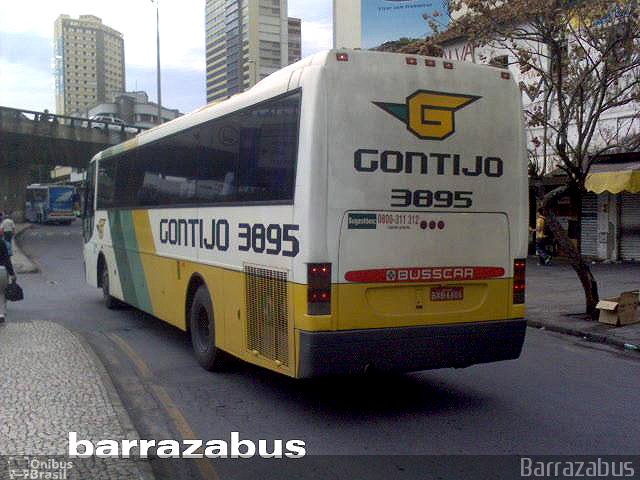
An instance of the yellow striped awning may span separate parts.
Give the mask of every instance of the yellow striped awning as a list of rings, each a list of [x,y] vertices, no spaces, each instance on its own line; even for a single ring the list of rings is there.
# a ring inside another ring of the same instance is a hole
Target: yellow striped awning
[[[621,192],[640,193],[640,162],[634,162],[598,164],[593,165],[591,172],[587,177],[585,184],[586,190],[599,194],[606,192],[616,194]]]

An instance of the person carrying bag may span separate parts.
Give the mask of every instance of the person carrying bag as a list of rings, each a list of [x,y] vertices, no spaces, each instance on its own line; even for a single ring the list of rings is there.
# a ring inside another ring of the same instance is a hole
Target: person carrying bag
[[[13,256],[13,249],[12,245],[13,239],[15,235],[15,231],[16,227],[14,222],[9,216],[0,214],[0,230],[8,249],[9,256]]]
[[[17,292],[16,287],[18,287],[16,281],[16,277],[8,250],[5,242],[0,240],[0,323],[4,322],[6,318],[6,307],[7,299],[6,292],[8,292],[14,299]]]

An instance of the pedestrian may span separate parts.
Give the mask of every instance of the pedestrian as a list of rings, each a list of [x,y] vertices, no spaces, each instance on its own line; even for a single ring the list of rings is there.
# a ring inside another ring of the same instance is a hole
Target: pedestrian
[[[13,256],[13,246],[12,242],[15,235],[15,229],[16,229],[14,221],[7,215],[0,215],[0,232],[2,232],[3,239],[6,244],[9,256]]]
[[[0,241],[0,323],[4,322],[6,318],[6,308],[7,302],[5,294],[5,291],[10,282],[16,282],[16,277],[14,269],[4,241]]]
[[[536,253],[538,256],[540,265],[549,265],[552,258],[551,254],[548,249],[549,243],[546,227],[546,219],[541,208],[539,209],[537,214],[536,221]]]

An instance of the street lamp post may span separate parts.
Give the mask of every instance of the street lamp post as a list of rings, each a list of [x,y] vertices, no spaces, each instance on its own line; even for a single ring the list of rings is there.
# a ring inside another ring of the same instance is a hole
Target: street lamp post
[[[157,88],[158,124],[162,124],[162,112],[161,89],[161,78],[160,55],[160,45],[159,22],[159,0],[151,0],[152,3],[155,3],[156,7],[156,15],[157,37]]]

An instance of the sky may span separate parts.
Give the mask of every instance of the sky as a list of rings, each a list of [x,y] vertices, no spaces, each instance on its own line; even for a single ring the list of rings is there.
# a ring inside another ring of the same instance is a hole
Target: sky
[[[80,14],[91,14],[102,18],[103,23],[121,32],[124,37],[126,90],[145,90],[153,101],[156,97],[156,6],[149,0],[3,0],[0,3],[0,105],[28,110],[55,112],[54,78],[52,65],[54,21],[61,14],[68,14],[76,19]],[[176,108],[185,113],[206,104],[205,80],[204,0],[160,0],[160,16],[162,95],[163,105],[169,108]],[[302,18],[302,57],[331,48],[332,38],[332,0],[288,0],[289,16]]]

